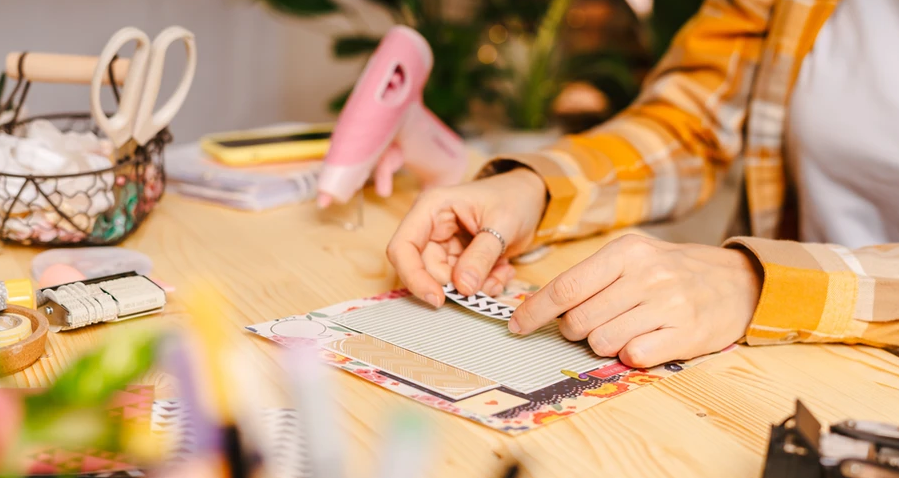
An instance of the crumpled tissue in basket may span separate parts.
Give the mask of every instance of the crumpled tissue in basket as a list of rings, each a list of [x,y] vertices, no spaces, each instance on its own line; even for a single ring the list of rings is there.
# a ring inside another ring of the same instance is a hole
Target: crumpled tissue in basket
[[[96,217],[114,205],[113,188],[115,177],[112,171],[98,175],[88,174],[66,178],[38,179],[34,181],[6,176],[0,178],[0,195],[4,211],[10,211],[10,217],[7,221],[11,240],[26,240],[34,231],[38,231],[38,239],[44,241],[54,240],[58,233],[89,231]],[[92,133],[60,132],[50,121],[38,120],[27,125],[25,137],[16,136],[0,133],[0,172],[26,176],[53,176],[84,173],[110,168],[112,164],[113,144],[108,140],[99,138]],[[57,209],[71,219],[74,225],[61,218]]]

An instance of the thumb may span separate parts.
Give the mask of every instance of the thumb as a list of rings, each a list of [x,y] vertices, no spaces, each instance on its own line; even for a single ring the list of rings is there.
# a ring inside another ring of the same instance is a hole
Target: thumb
[[[478,232],[460,256],[452,274],[453,282],[459,292],[465,295],[473,295],[481,290],[490,272],[500,257],[503,250],[503,244],[497,237],[488,232]]]

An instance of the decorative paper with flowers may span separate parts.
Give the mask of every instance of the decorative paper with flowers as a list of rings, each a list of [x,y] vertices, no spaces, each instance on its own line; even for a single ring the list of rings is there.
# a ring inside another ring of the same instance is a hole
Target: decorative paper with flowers
[[[288,347],[300,344],[318,345],[326,362],[382,387],[435,408],[455,414],[509,434],[518,434],[584,410],[615,396],[655,382],[707,359],[703,357],[686,362],[670,363],[650,369],[632,369],[616,361],[582,373],[560,370],[558,382],[530,393],[520,393],[488,379],[420,355],[341,326],[329,319],[357,309],[408,296],[408,291],[398,290],[365,299],[354,300],[331,306],[303,315],[292,316],[248,327],[249,331]],[[536,286],[514,281],[497,300],[514,308],[536,290]]]

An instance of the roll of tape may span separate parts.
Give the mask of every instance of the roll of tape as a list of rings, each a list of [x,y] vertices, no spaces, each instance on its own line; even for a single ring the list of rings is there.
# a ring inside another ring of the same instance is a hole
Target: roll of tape
[[[16,305],[33,309],[35,308],[35,294],[32,282],[28,279],[15,279],[0,282],[0,309],[5,309],[9,305]]]
[[[0,317],[15,317],[24,318],[30,325],[32,332],[23,340],[12,345],[0,347],[0,377],[18,372],[30,366],[41,357],[45,350],[49,328],[48,320],[45,315],[35,310],[15,305],[9,305]]]
[[[4,347],[10,345],[20,342],[32,334],[32,325],[30,320],[26,317],[20,315],[7,313],[0,315],[0,347]]]

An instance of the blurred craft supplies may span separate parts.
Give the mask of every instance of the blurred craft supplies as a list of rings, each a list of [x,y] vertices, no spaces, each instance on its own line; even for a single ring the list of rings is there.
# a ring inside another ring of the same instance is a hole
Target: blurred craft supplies
[[[200,144],[204,152],[217,161],[227,165],[239,167],[322,158],[328,152],[333,124],[311,124],[309,125],[291,125],[281,127],[211,134],[201,138]]]
[[[98,60],[90,88],[90,100],[91,112],[97,125],[120,151],[116,154],[118,159],[132,155],[137,147],[143,146],[163,129],[168,126],[182,105],[192,84],[196,68],[197,56],[195,41],[193,33],[179,26],[171,26],[162,31],[151,43],[146,33],[134,27],[125,27],[115,33],[103,49]],[[105,116],[100,97],[101,87],[118,52],[125,44],[136,40],[136,46],[120,98],[117,112],[110,117]],[[175,91],[164,105],[154,111],[158,97],[168,47],[177,40],[182,40],[186,48],[187,57],[185,69]]]
[[[258,211],[310,200],[315,197],[318,174],[322,161],[306,161],[241,168],[232,168],[210,159],[203,153],[198,143],[190,143],[169,148],[166,154],[166,167],[168,184],[170,188],[180,194],[236,209]]]

